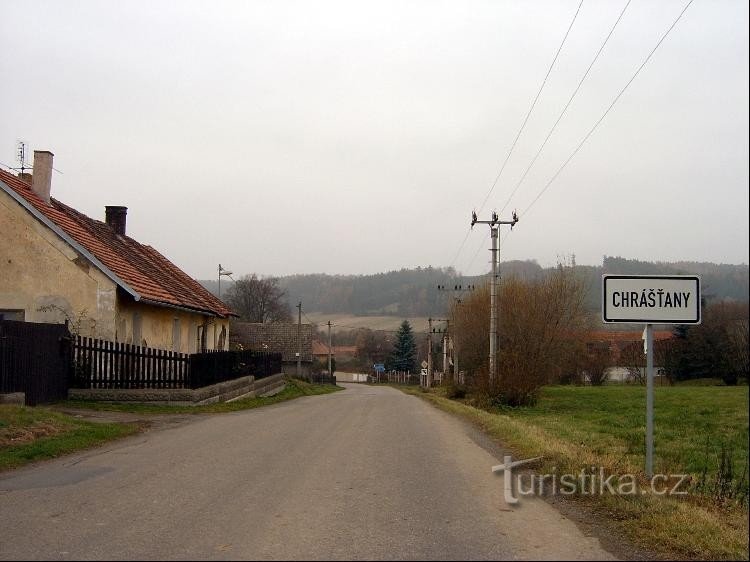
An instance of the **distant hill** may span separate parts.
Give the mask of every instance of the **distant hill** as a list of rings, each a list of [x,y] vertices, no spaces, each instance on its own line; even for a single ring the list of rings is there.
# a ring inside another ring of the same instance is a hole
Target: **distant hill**
[[[341,275],[311,274],[286,276],[279,279],[280,286],[286,290],[291,308],[301,299],[307,312],[364,316],[426,317],[443,314],[454,293],[437,289],[438,285],[455,286],[478,285],[486,281],[487,276],[461,277],[451,268],[428,268],[404,269],[371,275]],[[605,256],[602,266],[577,265],[576,269],[587,287],[587,307],[597,311],[601,305],[601,277],[603,273],[618,274],[692,274],[701,276],[703,294],[708,299],[726,299],[747,301],[750,290],[750,277],[748,265],[717,264],[701,262],[650,262]],[[538,279],[553,272],[555,268],[542,268],[535,260],[502,262],[501,277],[513,275],[526,279]],[[218,294],[218,282],[214,280],[199,281],[212,293]],[[231,281],[222,280],[222,294],[231,286]]]

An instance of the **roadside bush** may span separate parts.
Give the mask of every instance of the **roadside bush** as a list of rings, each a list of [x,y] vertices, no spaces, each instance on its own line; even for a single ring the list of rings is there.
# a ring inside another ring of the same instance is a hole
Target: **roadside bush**
[[[467,390],[464,385],[456,384],[451,377],[448,381],[445,386],[446,397],[450,399],[459,400],[464,399],[467,394]]]

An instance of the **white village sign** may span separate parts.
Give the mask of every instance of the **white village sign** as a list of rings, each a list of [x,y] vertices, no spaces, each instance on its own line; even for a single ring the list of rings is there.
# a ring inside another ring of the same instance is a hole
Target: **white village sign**
[[[611,323],[700,324],[700,279],[696,276],[645,276],[603,275],[603,322]]]
[[[696,276],[645,276],[623,275],[602,275],[602,318],[605,323],[634,323],[645,324],[644,337],[644,351],[647,357],[646,364],[647,391],[646,396],[646,473],[648,478],[653,477],[653,396],[654,392],[653,345],[653,324],[699,324],[701,320],[700,278]]]

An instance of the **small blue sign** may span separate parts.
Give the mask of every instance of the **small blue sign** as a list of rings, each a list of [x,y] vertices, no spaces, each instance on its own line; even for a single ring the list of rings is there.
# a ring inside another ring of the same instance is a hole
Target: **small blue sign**
[[[373,367],[375,371],[379,372],[383,372],[385,371],[385,367],[384,364],[374,364]]]

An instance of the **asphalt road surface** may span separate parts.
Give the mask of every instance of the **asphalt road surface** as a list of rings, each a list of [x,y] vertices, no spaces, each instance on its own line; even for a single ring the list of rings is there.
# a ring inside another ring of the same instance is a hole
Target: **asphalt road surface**
[[[502,459],[478,444],[474,429],[418,399],[391,388],[349,385],[345,391],[329,395],[309,397],[246,412],[196,417],[175,426],[152,431],[102,448],[0,475],[0,559],[197,559],[612,559],[599,542],[543,500],[524,498],[512,508],[503,502],[503,479],[490,471]]]

